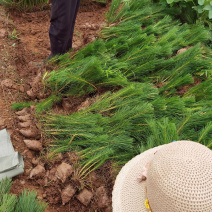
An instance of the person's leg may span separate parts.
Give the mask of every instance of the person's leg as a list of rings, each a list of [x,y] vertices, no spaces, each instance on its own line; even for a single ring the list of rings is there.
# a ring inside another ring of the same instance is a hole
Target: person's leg
[[[70,29],[69,35],[69,39],[66,45],[66,52],[67,52],[72,48],[72,44],[74,31],[75,23],[76,19],[80,4],[80,0],[78,0],[75,10],[75,13],[73,19],[72,25]]]
[[[63,43],[62,39],[59,38],[59,21],[61,14],[60,10],[59,12],[59,7],[61,7],[60,2],[59,0],[52,0],[51,18],[50,23],[51,21],[49,32],[50,41],[51,49],[51,53],[50,57],[54,56],[55,55],[60,54],[60,52],[62,52],[63,47],[62,43]]]
[[[70,38],[73,33],[74,26],[80,0],[52,0],[51,22],[49,33],[51,48],[51,53],[53,56],[59,54],[63,54],[68,51],[67,46],[70,45]],[[72,44],[72,39],[71,42]]]

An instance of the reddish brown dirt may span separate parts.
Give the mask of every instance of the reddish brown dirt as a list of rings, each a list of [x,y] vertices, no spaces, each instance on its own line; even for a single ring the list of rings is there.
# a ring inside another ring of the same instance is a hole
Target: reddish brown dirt
[[[195,86],[201,83],[202,81],[199,79],[195,77],[193,77],[194,81],[194,83],[186,85],[187,86],[182,86],[179,88],[178,89],[177,95],[178,94],[179,95],[183,95],[187,92],[188,92],[190,88]]]
[[[7,128],[11,136],[12,142],[16,151],[18,151],[23,155],[25,163],[25,173],[14,178],[13,181],[12,193],[17,194],[25,188],[31,190],[35,190],[38,194],[38,198],[49,203],[49,208],[45,211],[71,211],[76,212],[99,211],[111,211],[111,198],[113,182],[113,175],[110,163],[105,164],[101,169],[82,180],[77,177],[77,169],[75,169],[73,174],[63,183],[59,180],[53,177],[55,169],[61,162],[65,162],[71,165],[76,165],[77,161],[75,155],[68,153],[59,156],[56,160],[52,161],[47,160],[48,154],[44,152],[37,153],[28,149],[22,140],[26,139],[20,132],[19,120],[15,112],[10,109],[13,102],[17,102],[29,99],[25,92],[30,89],[32,80],[40,73],[44,71],[39,63],[46,59],[50,53],[50,47],[48,34],[50,15],[50,10],[28,13],[23,13],[11,12],[6,15],[4,10],[0,7],[0,70],[0,129]],[[73,48],[76,50],[95,39],[98,35],[100,29],[105,22],[104,13],[108,10],[108,6],[104,7],[99,5],[82,5],[78,14],[76,23]],[[76,193],[66,205],[62,205],[61,192],[69,183],[76,189]],[[76,198],[84,188],[86,188],[94,194],[90,202],[86,207]],[[29,175],[31,171],[37,164],[36,158],[39,158],[39,163],[45,168],[45,172],[38,176],[30,179]],[[97,194],[97,189],[103,186],[105,189],[105,195],[109,198],[105,207],[99,206],[100,198]],[[81,105],[80,101],[84,101],[86,99],[76,99],[76,105]],[[42,138],[43,145],[47,142],[43,136]],[[33,121],[36,125],[36,120],[34,117]],[[93,23],[96,27],[90,27]],[[29,113],[33,113],[33,108]]]

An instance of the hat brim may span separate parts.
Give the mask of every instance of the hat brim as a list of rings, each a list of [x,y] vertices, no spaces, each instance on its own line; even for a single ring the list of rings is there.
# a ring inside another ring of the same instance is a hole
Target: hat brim
[[[145,195],[145,181],[139,182],[138,179],[142,174],[144,168],[146,164],[152,160],[154,156],[154,153],[166,145],[162,145],[148,150],[135,157],[128,162],[121,170],[116,179],[114,187],[112,196],[112,200],[113,212],[147,212],[145,205],[146,196]]]

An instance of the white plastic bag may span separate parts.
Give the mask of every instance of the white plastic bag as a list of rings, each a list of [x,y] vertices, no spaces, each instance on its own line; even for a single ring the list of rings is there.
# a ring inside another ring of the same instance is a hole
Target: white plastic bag
[[[5,129],[0,131],[0,182],[3,178],[7,177],[11,178],[24,172],[24,162],[22,157],[20,153],[16,152],[15,152],[10,139],[10,136],[7,130]]]

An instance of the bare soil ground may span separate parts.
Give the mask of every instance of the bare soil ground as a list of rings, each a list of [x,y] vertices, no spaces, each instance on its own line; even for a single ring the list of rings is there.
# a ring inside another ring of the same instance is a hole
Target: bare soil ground
[[[45,211],[71,211],[75,212],[94,211],[111,211],[111,196],[113,184],[113,175],[110,163],[106,163],[101,169],[82,180],[77,177],[77,170],[73,167],[77,162],[76,156],[72,153],[61,154],[56,160],[52,161],[47,160],[48,155],[43,151],[40,152],[29,150],[23,140],[30,139],[35,139],[40,142],[45,146],[45,140],[41,133],[40,127],[34,115],[34,107],[31,108],[20,115],[11,110],[11,103],[16,102],[30,100],[26,92],[30,90],[34,79],[42,70],[40,63],[50,55],[50,47],[48,34],[50,15],[50,10],[27,13],[9,12],[7,14],[1,6],[0,8],[0,103],[0,129],[7,128],[11,136],[12,142],[16,151],[18,151],[23,155],[25,163],[25,172],[21,175],[14,178],[13,182],[12,192],[17,194],[25,188],[31,190],[36,190],[38,194],[38,198],[49,203],[49,208]],[[78,14],[75,29],[73,48],[76,50],[93,41],[98,35],[99,31],[105,22],[104,13],[108,10],[108,6],[104,6],[93,4],[82,5]],[[37,130],[35,134],[30,136],[20,132],[26,128],[22,126],[27,123],[21,119],[23,115],[28,117],[27,120],[30,125],[30,130],[33,126]],[[60,168],[61,163],[66,164],[70,173],[64,173],[61,166]],[[80,105],[81,101],[76,99],[77,105]]]

